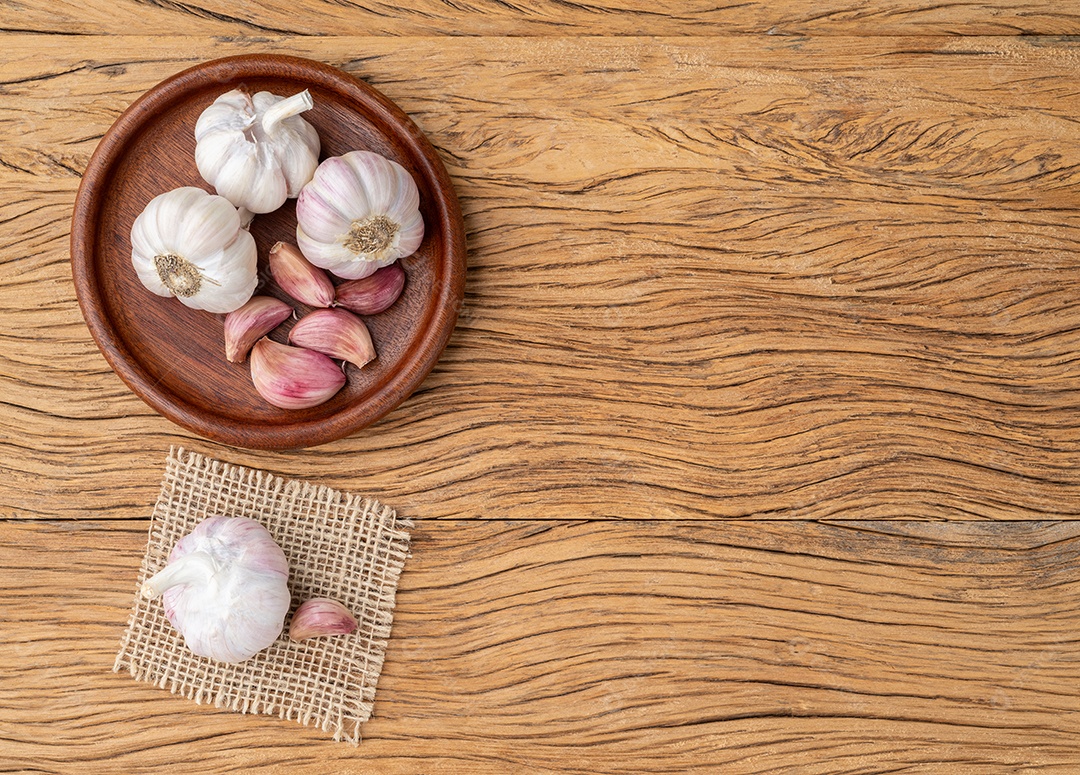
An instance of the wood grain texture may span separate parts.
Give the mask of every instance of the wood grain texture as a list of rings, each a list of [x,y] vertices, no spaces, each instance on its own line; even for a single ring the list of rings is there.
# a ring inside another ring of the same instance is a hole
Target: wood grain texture
[[[732,34],[889,36],[900,34],[999,35],[1068,35],[1080,32],[1080,9],[1071,3],[1054,0],[976,0],[969,2],[926,2],[922,0],[885,0],[869,3],[852,0],[756,0],[718,3],[699,0],[661,5],[643,0],[508,1],[504,0],[417,0],[401,4],[368,0],[263,0],[243,4],[218,0],[53,0],[47,3],[6,3],[1,9],[2,31],[42,34],[53,33],[92,35],[162,34],[243,36],[284,34],[317,35],[367,34],[401,36],[423,36],[702,35]]]
[[[936,3],[829,0],[684,5],[423,0],[402,5],[330,0],[29,2],[0,4],[0,575],[0,772],[49,773],[619,773],[1076,773],[1080,759],[1080,556],[1080,261],[1080,124],[1078,8],[1049,0]],[[133,397],[98,354],[76,306],[66,250],[73,199],[91,152],[122,109],[157,82],[199,61],[262,50],[315,58],[366,79],[411,115],[444,159],[463,203],[469,251],[465,303],[449,347],[419,393],[366,432],[301,454],[247,453],[191,437]],[[124,623],[168,444],[378,497],[418,523],[373,716],[356,751],[292,723],[202,708],[109,671]]]
[[[134,571],[145,542],[146,522],[8,523],[0,524],[4,628],[0,629],[0,660],[8,667],[0,688],[0,742],[4,771],[138,773],[174,769],[315,773],[508,772],[624,773],[653,772],[1072,772],[1080,756],[1075,678],[1080,661],[1080,527],[1075,523],[924,525],[874,522],[836,524],[734,523],[423,521],[414,532],[413,557],[401,582],[394,630],[374,710],[359,750],[326,741],[315,731],[276,719],[245,717],[192,704],[109,671],[134,589]]]
[[[570,518],[685,518],[689,517],[1007,519],[1073,518],[1078,514],[1080,265],[1076,262],[1079,149],[1075,42],[1040,39],[725,39],[452,39],[283,39],[243,44],[202,39],[18,38],[3,69],[1,219],[0,308],[6,320],[0,378],[5,477],[0,503],[6,516],[85,516],[91,506],[125,518],[146,515],[166,446],[174,440],[237,462],[364,492],[429,517]],[[134,96],[194,61],[268,46],[337,64],[373,83],[414,117],[445,159],[464,206],[470,253],[465,305],[445,357],[412,400],[364,433],[302,455],[245,454],[196,440],[151,413],[108,371],[81,324],[68,276],[65,230],[78,177],[97,139]]]

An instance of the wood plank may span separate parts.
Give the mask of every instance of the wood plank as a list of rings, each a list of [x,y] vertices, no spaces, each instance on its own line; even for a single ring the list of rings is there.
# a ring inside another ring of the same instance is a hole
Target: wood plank
[[[12,517],[146,516],[168,444],[178,441],[211,455],[378,496],[418,516],[450,518],[828,518],[1037,519],[1077,517],[1080,491],[1078,393],[1080,152],[1074,42],[1014,39],[785,40],[781,39],[420,39],[278,39],[272,47],[338,64],[375,84],[413,115],[446,159],[466,211],[470,255],[465,308],[451,345],[420,393],[374,428],[324,448],[288,455],[245,453],[196,440],[150,412],[107,368],[82,325],[68,274],[66,232],[79,172],[111,120],[138,94],[190,62],[269,45],[207,39],[15,37],[0,71],[4,171],[0,171],[0,311],[8,325],[0,334],[1,515]]]
[[[195,767],[200,772],[392,773],[401,772],[687,772],[697,769],[730,772],[876,773],[890,771],[1071,772],[1079,758],[1077,681],[1080,677],[1080,527],[1077,523],[903,524],[894,522],[829,524],[758,522],[713,523],[424,521],[416,528],[412,556],[401,582],[394,628],[372,718],[357,751],[294,723],[203,708],[109,671],[127,614],[147,527],[146,522],[0,522],[1,609],[0,756],[6,771],[136,773]]]
[[[887,36],[900,34],[1009,35],[1068,35],[1080,32],[1080,16],[1074,6],[1052,0],[979,0],[961,3],[930,3],[902,0],[869,4],[847,0],[788,0],[782,4],[758,0],[721,4],[699,0],[667,6],[640,0],[608,0],[604,2],[504,2],[500,0],[415,0],[409,3],[261,0],[257,3],[229,3],[224,0],[203,0],[183,2],[140,2],[136,0],[56,0],[39,4],[7,4],[2,17],[3,30],[19,32],[112,35],[124,35],[136,30],[144,34],[257,35],[291,34],[336,36],[350,31],[378,35],[440,36],[456,35],[542,36],[583,35],[691,35],[748,33],[779,35],[840,35]]]

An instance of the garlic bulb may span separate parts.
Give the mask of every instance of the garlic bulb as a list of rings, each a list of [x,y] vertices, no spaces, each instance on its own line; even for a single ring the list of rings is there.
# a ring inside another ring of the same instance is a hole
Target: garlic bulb
[[[302,252],[311,263],[346,279],[359,279],[416,251],[423,239],[424,225],[419,209],[419,192],[410,174],[400,165],[375,153],[363,151],[353,151],[342,156],[329,158],[320,164],[311,180],[301,191],[297,204],[297,241]]]
[[[262,91],[251,96],[237,88],[222,95],[201,114],[196,124],[196,164],[202,177],[231,202],[254,213],[266,213],[278,209],[288,198],[297,196],[302,188],[311,178],[318,164],[320,142],[316,130],[298,115],[314,106],[308,90],[286,98]]]
[[[283,552],[265,527],[249,518],[209,517],[175,545],[167,567],[143,584],[141,594],[148,598],[162,597],[166,616],[183,636],[188,647],[197,655],[231,663],[242,662],[273,643],[281,633],[290,605],[290,593],[287,586],[288,564]]]
[[[182,187],[155,197],[135,220],[131,230],[132,262],[142,284],[153,293],[166,297],[176,296],[185,306],[217,313],[228,313],[244,305],[252,295],[257,285],[257,253],[254,239],[241,225],[241,219],[236,208],[225,199],[194,187]]]

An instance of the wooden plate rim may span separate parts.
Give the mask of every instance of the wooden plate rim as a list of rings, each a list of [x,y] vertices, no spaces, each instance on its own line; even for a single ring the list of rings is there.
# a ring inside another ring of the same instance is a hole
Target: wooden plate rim
[[[101,139],[87,166],[76,197],[71,230],[71,264],[77,299],[91,334],[110,366],[133,392],[159,413],[181,426],[210,439],[230,445],[261,449],[287,449],[313,446],[340,439],[384,417],[417,389],[436,363],[453,332],[464,291],[465,263],[464,223],[450,177],[432,145],[409,117],[380,92],[333,66],[305,58],[272,54],[247,54],[208,61],[179,72],[150,89],[127,108]],[[114,166],[123,158],[127,140],[141,130],[146,121],[210,80],[225,82],[258,77],[294,77],[340,93],[362,106],[375,121],[398,131],[395,138],[407,146],[436,192],[434,206],[447,250],[438,256],[446,268],[446,281],[436,286],[439,293],[419,340],[406,351],[387,382],[368,400],[342,409],[332,417],[274,424],[250,425],[191,404],[155,384],[128,351],[105,312],[95,271],[96,225]]]

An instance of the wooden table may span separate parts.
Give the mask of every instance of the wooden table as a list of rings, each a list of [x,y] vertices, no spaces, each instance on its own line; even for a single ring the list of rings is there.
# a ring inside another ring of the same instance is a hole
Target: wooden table
[[[1,3],[0,106],[0,559],[3,569],[0,639],[0,770],[39,773],[642,773],[1080,772],[1080,42],[1080,4],[1071,0],[858,3],[851,0],[682,4],[678,13],[646,0],[582,3],[269,1],[265,3],[35,0]],[[150,411],[110,370],[90,338],[76,303],[69,267],[69,221],[80,174],[100,137],[129,103],[160,80],[203,59],[261,50],[307,56],[344,68],[396,100],[431,138],[452,175],[465,211],[470,256],[465,305],[449,349],[420,390],[388,418],[351,438],[300,453],[258,453],[219,446],[190,435]],[[294,723],[206,708],[111,672],[169,445],[377,496],[417,523],[373,716],[357,750]]]

